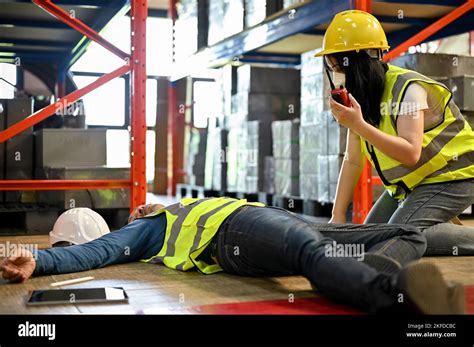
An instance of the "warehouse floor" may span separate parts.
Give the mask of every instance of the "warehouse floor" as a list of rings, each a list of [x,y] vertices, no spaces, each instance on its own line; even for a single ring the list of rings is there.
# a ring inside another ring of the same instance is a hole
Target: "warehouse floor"
[[[338,305],[318,296],[311,288],[307,279],[298,276],[277,278],[246,278],[222,274],[205,276],[195,272],[183,273],[158,265],[139,263],[131,263],[80,273],[40,277],[32,279],[23,284],[8,284],[0,281],[0,314],[42,314],[46,313],[61,314],[155,314],[178,313],[184,314],[207,313],[269,313],[324,314],[330,313],[349,314],[358,312],[349,308]],[[74,285],[75,288],[114,286],[125,288],[130,298],[129,304],[83,304],[28,307],[24,304],[29,290],[50,288],[50,283],[92,275],[96,280]],[[422,261],[432,261],[439,265],[447,279],[458,281],[466,285],[469,296],[467,313],[474,313],[474,257],[440,257],[436,258],[426,258]],[[46,235],[38,236],[0,237],[0,242],[31,243],[38,243],[40,248],[48,247]],[[465,224],[474,225],[474,220],[467,220]]]

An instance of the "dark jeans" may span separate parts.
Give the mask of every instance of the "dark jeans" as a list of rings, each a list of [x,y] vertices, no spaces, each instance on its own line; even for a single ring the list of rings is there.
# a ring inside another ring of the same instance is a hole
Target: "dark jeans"
[[[384,223],[407,224],[415,226],[422,230],[427,240],[427,246],[426,255],[474,255],[474,228],[446,223],[460,214],[468,207],[474,204],[474,179],[464,180],[417,186],[404,201],[396,201],[386,192],[379,198],[371,210],[365,223]]]
[[[335,241],[340,244],[356,244],[363,245],[366,252],[373,252],[393,257],[402,264],[421,258],[426,248],[426,241],[420,232],[414,227],[402,225],[351,225],[315,224],[282,209],[245,206],[233,213],[220,228],[216,241],[218,262],[227,273],[244,276],[271,276],[302,275],[309,279],[323,294],[334,299],[345,302],[371,312],[394,304],[397,291],[396,276],[391,276],[378,272],[371,267],[353,257],[339,256],[327,252]]]

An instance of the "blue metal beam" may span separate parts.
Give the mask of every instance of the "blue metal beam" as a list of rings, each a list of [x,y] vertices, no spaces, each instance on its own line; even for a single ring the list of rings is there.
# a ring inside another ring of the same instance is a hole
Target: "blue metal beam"
[[[348,0],[320,0],[310,2],[295,9],[290,10],[269,21],[248,29],[236,35],[222,41],[197,53],[176,69],[177,73],[170,79],[176,80],[191,74],[191,69],[198,69],[208,67],[217,67],[225,64],[234,58],[256,50],[262,47],[266,46],[290,36],[309,30],[320,24],[329,22],[333,17],[337,13],[351,8],[352,1]]]
[[[293,66],[291,67],[297,66],[301,64],[301,55],[297,54],[277,54],[265,52],[251,52],[246,54],[239,58],[239,62],[251,63],[274,64],[288,66]]]
[[[436,40],[450,36],[467,32],[474,30],[474,12],[471,11],[448,25],[433,35],[427,38],[424,42],[427,42]],[[420,31],[423,28],[415,27],[410,27],[405,29],[399,30],[388,34],[387,37],[390,46],[393,48],[397,46],[405,41]],[[433,20],[434,23],[437,19]]]
[[[2,43],[4,47],[6,45],[4,44],[11,45],[17,45],[38,46],[42,46],[67,49],[68,48],[72,48],[72,44],[69,42],[52,41],[40,40],[16,39],[12,39],[2,38],[0,36],[0,51],[2,48]]]
[[[15,60],[15,58],[19,58],[23,61],[39,63],[37,62],[59,62],[63,56],[58,54],[44,53],[16,53],[13,55],[9,55],[8,53],[4,52],[0,52],[0,59],[8,59]]]
[[[324,36],[325,32],[325,30],[324,29],[320,29],[310,28],[312,29],[305,30],[303,33],[303,34],[314,35]]]
[[[377,16],[377,18],[381,23],[402,24],[407,24],[417,26],[422,26],[424,27],[429,25],[432,23],[433,19],[427,18],[409,17],[405,17],[401,18],[394,16]]]
[[[0,26],[15,27],[24,27],[40,29],[67,29],[74,30],[70,28],[70,27],[63,23],[58,21],[48,21],[26,20],[22,20],[11,18],[0,18]]]
[[[5,53],[31,53],[35,54],[37,52],[44,53],[59,54],[63,55],[67,54],[68,50],[65,49],[61,50],[56,49],[54,50],[48,50],[46,49],[42,50],[26,48],[10,46],[0,46],[0,52]]]

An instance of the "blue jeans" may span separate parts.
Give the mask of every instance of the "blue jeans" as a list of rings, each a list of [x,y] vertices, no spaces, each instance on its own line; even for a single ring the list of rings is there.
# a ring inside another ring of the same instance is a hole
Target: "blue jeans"
[[[44,250],[39,250],[35,260],[37,264],[34,275],[45,275],[78,272],[108,266],[107,265],[131,262],[152,257],[160,251],[163,245],[166,227],[166,216],[163,214],[157,217],[136,220],[117,231],[112,232],[90,242],[84,244],[66,247],[61,247]]]
[[[427,240],[427,250],[425,255],[474,255],[474,228],[446,223],[457,216],[474,203],[474,179],[455,181],[418,186],[410,193],[404,201],[398,201],[394,199],[386,192],[377,200],[366,219],[365,223],[397,223],[413,225],[422,230]]]
[[[296,215],[282,209],[245,206],[229,216],[220,228],[215,244],[218,262],[227,273],[244,276],[272,276],[303,275],[317,287],[324,295],[371,312],[394,304],[397,291],[396,276],[391,276],[378,272],[366,264],[352,257],[327,255],[327,245],[332,246],[334,241],[343,244],[363,244],[366,251],[395,257],[400,263],[405,264],[421,257],[426,247],[425,239],[415,227],[400,225],[354,225],[314,224]]]

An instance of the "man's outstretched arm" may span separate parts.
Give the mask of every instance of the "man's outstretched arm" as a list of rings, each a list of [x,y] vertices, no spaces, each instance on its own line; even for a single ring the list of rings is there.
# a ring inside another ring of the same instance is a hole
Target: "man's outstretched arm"
[[[24,281],[33,275],[37,276],[44,275],[68,273],[84,271],[109,265],[136,261],[140,259],[151,257],[159,252],[163,245],[166,226],[166,218],[164,214],[155,218],[139,219],[125,226],[121,229],[84,244],[60,248],[55,248],[44,250],[39,250],[34,256],[30,253],[19,259],[12,257],[5,259],[2,265],[4,278],[13,282]]]

